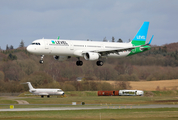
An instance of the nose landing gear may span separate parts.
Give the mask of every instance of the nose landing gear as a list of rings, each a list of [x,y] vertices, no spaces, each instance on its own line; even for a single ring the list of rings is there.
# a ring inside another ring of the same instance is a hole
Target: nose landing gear
[[[43,61],[44,55],[41,55],[41,61],[40,59],[39,63],[42,64],[45,62]]]

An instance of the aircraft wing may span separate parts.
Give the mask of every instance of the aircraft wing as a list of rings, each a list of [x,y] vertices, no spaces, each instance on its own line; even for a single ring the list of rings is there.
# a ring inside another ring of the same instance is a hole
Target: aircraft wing
[[[100,53],[102,56],[112,53],[120,54],[117,52],[128,51],[132,51],[130,50],[134,49],[138,47],[142,47],[140,46],[134,46],[130,47],[123,47],[112,49],[106,49],[108,50],[104,49],[97,50],[85,51],[81,52],[84,54],[88,52],[93,52]]]
[[[96,52],[101,54],[102,55],[103,54],[107,54],[114,53],[118,54],[118,52],[127,51],[131,51],[131,50],[136,48],[136,46],[132,47],[120,48],[115,49],[111,49],[105,50],[107,49],[103,50],[99,50],[91,51],[92,52]],[[137,47],[138,47],[138,46],[137,45]]]

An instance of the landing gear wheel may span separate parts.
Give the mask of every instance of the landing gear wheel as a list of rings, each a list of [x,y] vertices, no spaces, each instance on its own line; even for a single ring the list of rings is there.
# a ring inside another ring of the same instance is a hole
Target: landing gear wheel
[[[43,64],[43,61],[44,55],[41,55],[41,60],[38,62],[41,64]]]
[[[103,61],[98,61],[96,62],[97,66],[102,66],[103,65]]]
[[[45,96],[41,95],[41,99],[42,98]]]
[[[40,60],[39,63],[42,64],[45,62],[42,60]]]
[[[46,96],[49,98],[50,96],[51,95]]]
[[[83,62],[81,61],[77,61],[76,64],[78,66],[82,66],[83,64]]]

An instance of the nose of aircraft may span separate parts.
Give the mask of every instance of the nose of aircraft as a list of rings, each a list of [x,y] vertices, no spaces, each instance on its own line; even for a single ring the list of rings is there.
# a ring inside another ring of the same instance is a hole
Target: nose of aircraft
[[[32,46],[30,45],[28,46],[26,47],[28,48],[26,48],[28,52],[33,52]]]

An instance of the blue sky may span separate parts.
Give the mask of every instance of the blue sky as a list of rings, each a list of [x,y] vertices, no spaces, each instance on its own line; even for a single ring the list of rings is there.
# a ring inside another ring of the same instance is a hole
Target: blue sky
[[[7,44],[12,45],[16,48],[18,47],[22,39],[25,43],[25,46],[29,45],[33,40],[43,38],[56,39],[59,35],[61,39],[88,40],[87,39],[95,41],[102,41],[105,36],[107,40],[111,40],[112,36],[114,36],[116,40],[120,38],[125,42],[128,42],[128,39],[133,39],[135,35],[145,20],[150,22],[148,33],[147,40],[148,42],[152,35],[154,36],[152,43],[154,45],[160,45],[178,42],[178,14],[177,16],[178,8],[178,0],[109,0],[87,0],[89,1],[81,0],[0,0],[0,45],[2,49],[5,49]]]

